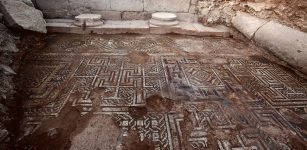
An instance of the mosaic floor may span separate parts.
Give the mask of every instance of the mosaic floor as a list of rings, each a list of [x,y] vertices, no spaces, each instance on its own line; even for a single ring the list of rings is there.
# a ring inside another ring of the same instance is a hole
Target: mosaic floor
[[[39,49],[35,49],[25,57],[19,79],[22,91],[24,117],[21,129],[25,140],[20,147],[43,149],[52,145],[56,149],[94,149],[98,150],[123,149],[153,149],[157,150],[202,149],[240,150],[251,149],[305,149],[307,137],[307,81],[297,75],[288,69],[274,63],[280,61],[259,48],[231,39],[207,38],[184,36],[140,36],[132,35],[98,36],[56,35],[48,35],[46,47]],[[39,140],[34,143],[28,141]]]

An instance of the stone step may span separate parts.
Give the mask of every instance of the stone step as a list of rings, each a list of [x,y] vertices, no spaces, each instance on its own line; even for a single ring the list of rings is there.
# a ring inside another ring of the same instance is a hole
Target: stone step
[[[186,35],[206,36],[223,37],[229,37],[229,30],[227,27],[223,26],[208,27],[203,25],[199,23],[181,22],[177,25],[168,27],[151,25],[148,20],[138,20],[122,21],[106,20],[103,25],[98,26],[94,27],[88,27],[84,30],[80,27],[74,25],[73,22],[66,19],[62,21],[59,19],[53,20],[52,18],[47,20],[47,28],[49,33],[53,32],[62,33],[89,34],[87,33],[104,34],[122,34],[126,33],[145,34],[167,34],[172,33]]]
[[[102,17],[100,14],[83,14],[79,15],[75,17],[75,21],[74,24],[78,26],[82,26],[84,25],[92,27],[94,26],[98,26],[103,24]]]

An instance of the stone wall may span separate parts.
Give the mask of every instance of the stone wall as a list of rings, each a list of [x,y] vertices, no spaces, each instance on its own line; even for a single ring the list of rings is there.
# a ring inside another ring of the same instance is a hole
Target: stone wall
[[[149,18],[151,13],[159,11],[173,12],[178,13],[182,15],[194,14],[196,6],[197,0],[32,0],[38,8],[43,11],[45,18],[70,18],[81,13],[95,13],[102,14],[104,19],[111,19],[115,20],[126,19],[128,20],[133,19],[144,19]]]

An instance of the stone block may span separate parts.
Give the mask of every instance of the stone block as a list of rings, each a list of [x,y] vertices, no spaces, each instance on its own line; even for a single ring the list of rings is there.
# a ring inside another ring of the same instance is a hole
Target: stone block
[[[143,0],[111,0],[111,10],[120,11],[143,11],[144,7],[143,9]]]
[[[179,28],[175,30],[174,29],[174,33],[186,35],[202,36],[219,37],[227,37],[227,36],[229,32],[227,32],[224,30],[214,27],[210,27],[204,26],[201,24],[197,23],[193,23],[181,22],[180,24],[180,28]]]
[[[121,12],[117,11],[92,11],[92,13],[99,14],[101,14],[102,18],[102,19],[107,20],[121,20]]]
[[[110,0],[86,0],[85,3],[85,7],[95,11],[98,10],[103,10],[103,11],[107,10],[111,10],[111,5]]]
[[[147,12],[123,12],[122,15],[122,20],[149,20],[151,17],[151,13]]]
[[[174,12],[188,12],[189,10],[190,4],[190,0],[144,0],[144,10],[146,11],[155,12],[159,11]]]
[[[67,0],[35,0],[35,1],[37,5],[40,10],[67,10],[69,5],[69,4]]]
[[[232,22],[233,26],[242,33],[249,39],[251,39],[253,38],[256,31],[262,26],[266,23],[268,22],[264,20],[253,16],[243,12],[237,12],[236,16],[234,18],[233,16]]]
[[[72,33],[70,32],[72,24],[73,23],[58,22],[60,23],[54,22],[49,22],[51,23],[47,23],[47,29],[48,33],[54,33],[52,32],[59,33]]]
[[[270,21],[261,27],[255,34],[254,40],[259,44],[272,52],[277,56],[299,70],[307,74],[307,33],[302,32],[283,25],[273,21]]]
[[[78,15],[88,13],[86,14],[90,13],[90,8],[88,7],[86,7],[87,1],[85,3],[85,0],[69,0],[69,14],[72,16],[76,16]]]
[[[189,13],[176,13],[177,17],[177,18],[179,21],[188,22],[198,22],[198,15]]]
[[[73,18],[73,17],[69,12],[68,10],[64,9],[62,10],[42,10],[44,18],[48,19],[59,18]]]
[[[197,5],[193,4],[191,4],[189,9],[189,13],[196,14],[197,13],[196,8],[197,10]]]
[[[178,26],[173,26],[165,27],[157,26],[150,24],[150,33],[153,34],[164,34],[175,33],[175,30],[179,30],[180,28],[180,26],[176,25]]]
[[[94,31],[94,33],[103,34],[116,34],[131,33],[144,34],[148,34],[149,32],[149,28],[148,21],[138,20],[134,20],[130,21],[106,21],[104,25],[103,24],[102,29],[98,29],[101,31],[97,32]]]
[[[175,30],[175,33],[188,35],[192,35],[190,34],[194,35],[197,30],[193,25],[192,23],[181,22],[180,24],[180,28],[177,30]]]
[[[89,33],[86,31],[82,31],[84,30],[80,27],[78,27],[74,25],[73,26],[74,20],[70,19],[47,19],[47,29],[49,33],[54,33],[52,32],[59,33],[73,33],[80,34]]]
[[[68,0],[69,6],[71,8],[85,7],[85,2],[86,4],[85,0],[72,0]],[[87,1],[89,0],[86,0]]]
[[[191,4],[193,5],[197,5],[198,4],[198,0],[191,0]]]
[[[77,16],[81,14],[87,14],[91,13],[90,9],[88,9],[84,7],[80,7],[80,8],[73,9],[69,9],[68,16],[72,17]]]

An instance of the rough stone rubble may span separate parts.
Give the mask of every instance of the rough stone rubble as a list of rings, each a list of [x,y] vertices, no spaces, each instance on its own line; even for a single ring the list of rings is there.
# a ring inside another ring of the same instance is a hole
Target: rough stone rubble
[[[19,38],[12,33],[10,29],[6,27],[15,28],[33,31],[42,33],[46,33],[46,24],[40,11],[34,8],[34,6],[31,0],[0,0],[0,143],[0,147],[4,149],[5,145],[2,145],[10,141],[10,132],[7,126],[13,118],[10,112],[10,106],[14,105],[13,99],[15,92],[15,87],[13,79],[16,74],[15,72],[18,67],[17,58],[18,53],[20,52],[16,45]]]
[[[8,29],[2,24],[0,22],[0,142],[3,142],[3,140],[7,140],[7,137],[9,133],[8,131],[4,125],[4,123],[10,121],[11,119],[9,115],[8,108],[5,106],[9,103],[9,99],[12,99],[14,88],[13,80],[13,76],[15,73],[11,67],[9,67],[13,60],[14,53],[18,52],[18,49],[16,48],[14,36],[12,36]]]
[[[274,20],[284,24],[288,26],[296,28],[301,30],[305,32],[307,31],[307,0],[296,0],[292,1],[286,0],[198,0],[197,11],[200,16],[200,20],[205,24],[213,24],[224,23],[231,26],[231,19],[237,11],[242,11],[258,17],[264,19]]]
[[[43,33],[47,33],[46,27],[46,23],[44,19],[43,20],[43,15],[41,11],[38,10],[31,6],[32,3],[27,2],[27,4],[21,1],[17,0],[1,0],[0,3],[0,9],[1,11],[4,15],[4,19],[6,23],[9,27],[17,28],[27,30]]]

